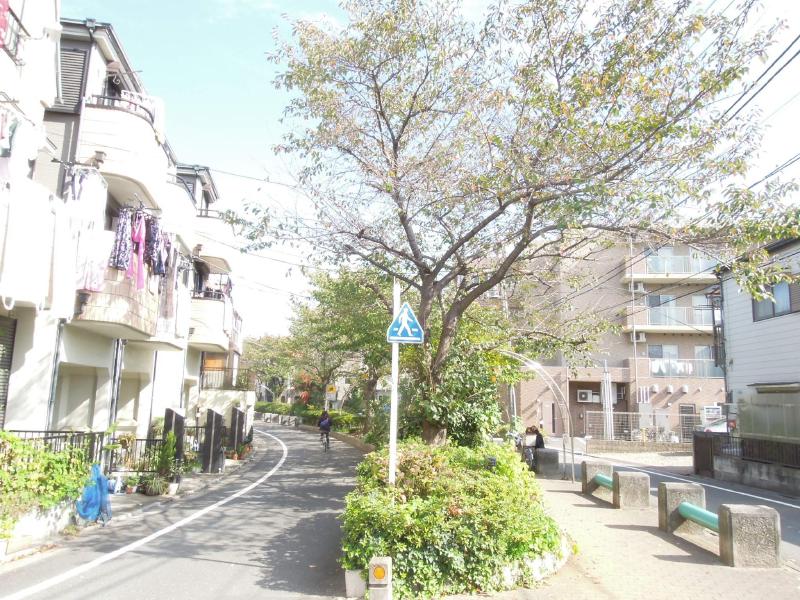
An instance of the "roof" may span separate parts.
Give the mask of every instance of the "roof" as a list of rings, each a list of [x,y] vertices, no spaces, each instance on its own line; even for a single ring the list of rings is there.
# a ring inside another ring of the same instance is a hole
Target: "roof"
[[[786,238],[788,239],[774,241],[767,244],[761,248],[765,249],[769,254],[773,254],[782,250],[800,243],[800,238]],[[730,267],[722,265],[720,265],[718,269],[720,273],[725,273],[730,271]]]

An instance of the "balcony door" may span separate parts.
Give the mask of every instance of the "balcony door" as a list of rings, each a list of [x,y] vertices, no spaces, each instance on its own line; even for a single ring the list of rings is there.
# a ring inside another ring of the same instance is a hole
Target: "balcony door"
[[[648,346],[648,356],[650,360],[650,371],[652,376],[663,377],[674,375],[678,364],[678,345],[654,344]]]
[[[704,294],[697,294],[692,296],[692,312],[693,324],[700,325],[706,325],[710,326],[712,323],[711,312],[711,308],[709,300]]]
[[[676,306],[675,308],[676,299],[674,295],[668,295],[648,294],[647,300],[649,319],[649,324],[654,325],[666,325],[675,324],[676,314]]]

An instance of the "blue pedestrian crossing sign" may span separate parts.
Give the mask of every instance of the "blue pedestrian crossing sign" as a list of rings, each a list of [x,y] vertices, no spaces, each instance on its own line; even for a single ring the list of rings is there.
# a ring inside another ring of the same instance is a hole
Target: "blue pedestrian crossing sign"
[[[387,331],[387,341],[391,343],[402,343],[419,344],[423,343],[424,335],[421,327],[413,311],[406,301],[401,307],[397,316],[390,325]]]

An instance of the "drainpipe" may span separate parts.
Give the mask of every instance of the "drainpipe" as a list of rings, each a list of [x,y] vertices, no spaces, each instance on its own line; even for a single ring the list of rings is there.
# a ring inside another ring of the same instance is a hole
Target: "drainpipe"
[[[153,415],[153,409],[155,392],[157,371],[158,359],[158,350],[154,350],[154,354],[151,384],[151,398],[148,422],[147,432],[146,434],[149,439],[150,436],[150,429],[152,425]]]
[[[112,380],[111,399],[109,409],[109,420],[108,425],[109,429],[116,421],[118,399],[120,387],[124,350],[127,340],[121,339],[116,339],[114,345],[114,353],[112,367]]]
[[[60,354],[60,348],[64,327],[66,324],[66,318],[60,318],[58,321],[56,334],[55,345],[51,370],[51,378],[46,417],[45,430],[49,430],[52,426],[53,415],[57,388],[57,384],[59,372]]]

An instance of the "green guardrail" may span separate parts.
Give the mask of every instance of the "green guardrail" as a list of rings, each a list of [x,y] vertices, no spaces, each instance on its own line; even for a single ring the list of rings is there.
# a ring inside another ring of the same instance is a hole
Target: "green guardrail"
[[[605,475],[601,473],[597,473],[594,477],[595,483],[610,490],[613,490],[613,483],[612,478]]]
[[[678,509],[679,514],[684,518],[704,527],[719,533],[719,519],[718,515],[705,509],[684,501],[679,504]]]

